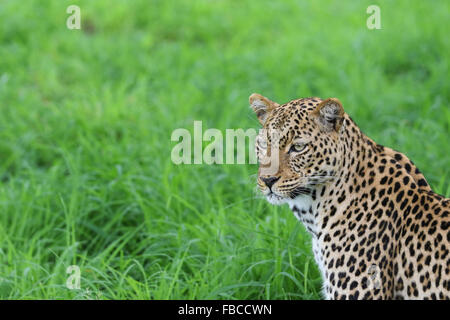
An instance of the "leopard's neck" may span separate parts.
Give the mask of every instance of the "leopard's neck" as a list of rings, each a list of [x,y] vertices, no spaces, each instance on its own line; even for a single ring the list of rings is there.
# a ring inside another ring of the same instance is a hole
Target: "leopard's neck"
[[[325,215],[331,216],[336,215],[338,211],[342,210],[342,206],[335,205],[335,202],[344,205],[349,202],[351,197],[355,196],[360,191],[361,187],[356,186],[350,188],[350,185],[357,183],[357,176],[367,155],[368,150],[372,149],[365,136],[351,119],[348,117],[344,123],[347,127],[343,132],[340,138],[340,147],[344,156],[341,160],[341,169],[335,176],[325,183],[315,186],[309,195],[302,195],[288,202],[291,210],[297,218],[302,222],[313,238],[321,237],[322,231],[322,222]],[[348,132],[357,133],[358,140],[351,139]],[[348,191],[349,188],[356,192],[351,195]]]

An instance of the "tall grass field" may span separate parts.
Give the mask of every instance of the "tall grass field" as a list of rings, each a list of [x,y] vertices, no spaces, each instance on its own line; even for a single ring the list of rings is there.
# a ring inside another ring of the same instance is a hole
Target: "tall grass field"
[[[181,127],[193,132],[194,121],[202,121],[203,129],[259,129],[259,124],[248,104],[248,96],[256,91],[280,103],[301,97],[338,97],[346,111],[370,138],[405,154],[420,168],[436,192],[450,197],[450,164],[449,1],[387,1],[155,0],[71,0],[1,0],[0,11],[0,299],[321,299],[321,278],[311,250],[311,238],[287,207],[271,207],[256,190],[257,164],[173,164],[171,133]],[[78,5],[81,13],[81,29],[67,28],[67,6]],[[374,4],[380,7],[381,29],[367,28],[367,7]],[[73,273],[70,265],[79,269],[80,286],[70,286]]]

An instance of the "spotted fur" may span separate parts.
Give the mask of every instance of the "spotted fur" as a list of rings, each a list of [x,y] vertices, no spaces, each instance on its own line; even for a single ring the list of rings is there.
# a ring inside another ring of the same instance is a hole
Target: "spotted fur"
[[[258,94],[252,94],[249,101],[265,130],[256,139],[256,150],[259,160],[266,163],[277,148],[278,154],[269,161],[278,161],[278,170],[272,175],[265,174],[265,166],[260,165],[258,175],[258,185],[268,201],[274,204],[287,203],[295,215],[312,235],[313,251],[323,279],[323,296],[328,299],[450,299],[450,257],[449,253],[450,233],[450,200],[433,192],[419,169],[403,154],[378,144],[366,136],[345,112],[338,99],[302,98],[280,105]],[[268,132],[272,130],[278,132],[277,144]]]

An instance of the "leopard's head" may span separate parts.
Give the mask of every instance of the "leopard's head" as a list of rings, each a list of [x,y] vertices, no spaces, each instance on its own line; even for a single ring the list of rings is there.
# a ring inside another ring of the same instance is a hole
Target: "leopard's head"
[[[255,141],[256,153],[259,161],[258,180],[258,186],[269,202],[273,204],[282,204],[303,195],[310,195],[317,186],[327,183],[334,179],[341,168],[344,150],[340,137],[344,128],[344,110],[339,100],[335,98],[331,98],[323,100],[319,98],[306,98],[294,100],[281,105],[258,94],[252,94],[249,99],[252,108],[255,112],[262,127]]]

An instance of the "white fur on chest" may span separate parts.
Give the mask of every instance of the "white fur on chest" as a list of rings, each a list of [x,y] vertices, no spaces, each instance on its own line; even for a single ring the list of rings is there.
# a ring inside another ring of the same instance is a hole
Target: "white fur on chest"
[[[295,205],[298,210],[308,212],[311,207],[312,209],[313,201],[310,195],[300,195],[294,199],[292,199],[288,200],[288,203],[291,210],[293,210]]]
[[[316,236],[317,228],[317,216],[315,208],[315,204],[312,198],[308,195],[300,195],[294,199],[289,201],[289,206],[298,220],[300,220],[309,232],[314,236]]]

